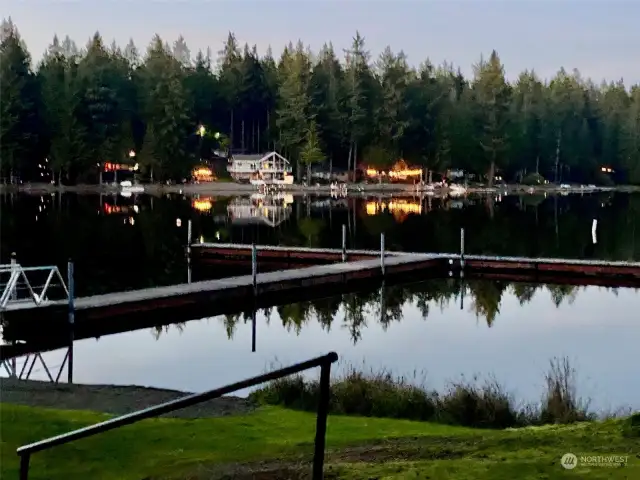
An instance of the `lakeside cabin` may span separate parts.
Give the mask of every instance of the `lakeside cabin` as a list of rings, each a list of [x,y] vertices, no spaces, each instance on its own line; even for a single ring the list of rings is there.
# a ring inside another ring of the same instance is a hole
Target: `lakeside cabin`
[[[273,150],[272,152],[265,154],[235,154],[230,157],[227,168],[230,175],[235,181],[254,184],[255,185],[289,185],[293,184],[292,168],[289,161],[284,157]]]

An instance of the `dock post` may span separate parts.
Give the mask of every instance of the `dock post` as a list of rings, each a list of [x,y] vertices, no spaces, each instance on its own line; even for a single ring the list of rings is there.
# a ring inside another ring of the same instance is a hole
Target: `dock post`
[[[15,274],[18,269],[17,258],[16,252],[12,252],[10,261],[11,267],[11,277]],[[13,301],[17,300],[17,289],[14,287],[11,292],[11,297]],[[17,287],[17,283],[16,281],[16,285]]]
[[[460,235],[460,265],[461,269],[464,269],[464,264],[465,244],[465,232],[464,228],[461,228]]]
[[[346,226],[344,223],[342,226],[342,262],[346,262],[347,258],[346,248],[347,240],[347,235]]]
[[[385,234],[381,232],[380,237],[380,255],[381,267],[381,271],[384,276],[385,272]]]
[[[68,304],[68,317],[69,337],[70,343],[68,352],[67,373],[67,381],[69,384],[73,383],[73,361],[75,317],[75,292],[74,269],[74,263],[69,259],[67,269]]]
[[[190,284],[192,279],[191,258],[192,233],[192,221],[193,220],[189,219],[187,225],[187,246],[186,250],[187,256],[187,283]]]
[[[254,299],[254,307],[252,313],[252,353],[256,353],[256,348],[257,320],[257,311],[255,303],[256,303]]]
[[[74,267],[73,262],[69,259],[67,268],[68,306],[68,322],[71,328],[74,326],[75,320],[75,316],[74,293],[75,289],[74,278]]]
[[[255,243],[253,243],[252,246],[252,280],[253,284],[254,296],[257,296],[257,249]]]

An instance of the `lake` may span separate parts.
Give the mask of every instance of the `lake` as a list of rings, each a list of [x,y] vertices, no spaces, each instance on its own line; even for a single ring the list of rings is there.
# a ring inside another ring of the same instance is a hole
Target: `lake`
[[[520,400],[538,401],[551,358],[567,357],[577,372],[580,395],[591,398],[593,407],[602,411],[624,406],[640,408],[640,383],[635,381],[640,361],[638,315],[640,293],[633,289],[529,285],[487,281],[448,279],[398,286],[274,308],[256,313],[256,352],[252,352],[252,312],[237,315],[199,319],[161,329],[148,329],[75,342],[74,382],[132,384],[193,391],[200,391],[260,373],[273,364],[286,364],[334,350],[342,357],[339,369],[362,364],[375,370],[385,368],[436,388],[463,376],[492,375]],[[384,231],[388,249],[430,252],[457,252],[461,227],[466,229],[466,253],[627,260],[640,260],[640,195],[608,194],[552,197],[510,197],[463,200],[376,198],[358,199],[298,198],[256,205],[243,198],[123,197],[61,195],[1,197],[1,256],[4,264],[13,250],[23,265],[58,264],[62,269],[70,257],[75,263],[78,295],[186,282],[187,264],[184,251],[187,219],[193,221],[193,236],[207,241],[340,247],[342,224],[347,225],[349,248],[379,248],[379,234]],[[238,273],[228,267],[214,265],[194,269],[195,279],[222,277]],[[63,361],[65,349],[42,354],[51,371]],[[46,371],[37,363],[31,378],[46,379]],[[591,230],[594,218],[598,220],[597,241],[594,245]]]

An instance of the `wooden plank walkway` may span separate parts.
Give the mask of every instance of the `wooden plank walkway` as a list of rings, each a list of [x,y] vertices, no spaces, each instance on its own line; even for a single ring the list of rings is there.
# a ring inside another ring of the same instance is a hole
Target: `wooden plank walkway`
[[[268,255],[276,255],[273,259],[284,263],[295,263],[301,254],[314,263],[332,263],[292,269],[257,273],[254,283],[253,275],[248,275],[78,298],[74,299],[76,324],[101,321],[124,324],[117,328],[126,328],[126,322],[148,322],[159,316],[181,317],[201,314],[204,306],[216,314],[237,312],[258,304],[265,306],[276,304],[268,302],[295,302],[299,298],[325,296],[342,291],[357,291],[356,286],[366,282],[375,283],[386,277],[391,281],[423,278],[476,277],[516,281],[589,285],[640,287],[640,263],[543,258],[497,257],[478,255],[407,253],[385,251],[383,270],[380,250],[352,250],[347,253],[360,260],[342,262],[342,249],[324,249],[259,246],[256,251]],[[6,326],[19,326],[24,331],[31,327],[44,328],[48,321],[51,325],[63,325],[67,318],[68,301],[50,301],[38,306],[31,302],[9,304],[0,312]],[[210,244],[191,244],[191,250],[206,251],[219,258],[230,256],[251,259],[252,245]]]
[[[243,293],[252,293],[254,287],[252,274],[242,276],[160,287],[75,298],[75,312],[89,310],[174,299],[178,301],[197,294],[208,293],[226,295],[241,289]],[[256,285],[259,294],[298,288],[307,288],[328,283],[342,282],[360,278],[376,278],[382,276],[381,259],[373,259],[325,265],[318,265],[305,268],[258,273],[256,277]],[[415,254],[413,255],[399,255],[385,258],[385,275],[392,275],[407,271],[434,267],[438,258],[427,254]],[[5,318],[9,318],[12,312],[41,310],[56,307],[67,307],[68,301],[53,301],[37,306],[32,301],[8,305],[3,311]]]

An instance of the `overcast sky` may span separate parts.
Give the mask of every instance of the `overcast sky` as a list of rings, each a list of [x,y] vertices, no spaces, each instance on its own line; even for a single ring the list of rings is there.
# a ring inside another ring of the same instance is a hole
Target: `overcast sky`
[[[348,47],[356,30],[361,32],[372,55],[377,56],[388,44],[395,50],[404,50],[411,63],[417,64],[429,57],[435,64],[446,60],[460,66],[466,74],[482,53],[486,55],[496,48],[511,79],[526,68],[533,68],[544,78],[552,77],[562,65],[569,70],[577,67],[584,77],[590,77],[595,81],[624,78],[626,84],[640,83],[640,0],[394,0],[245,0],[225,1],[80,0],[72,1],[34,0],[2,0],[1,15],[13,17],[35,60],[39,59],[55,33],[62,37],[68,35],[82,47],[97,29],[108,44],[114,39],[124,46],[130,37],[143,52],[155,33],[172,43],[179,34],[183,34],[193,54],[209,45],[216,54],[231,29],[241,43],[257,44],[260,52],[264,52],[270,44],[277,55],[286,43],[300,39],[316,52],[328,40],[339,50]]]

